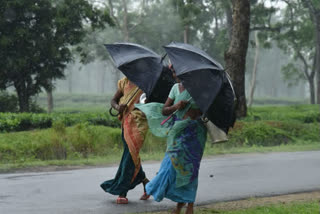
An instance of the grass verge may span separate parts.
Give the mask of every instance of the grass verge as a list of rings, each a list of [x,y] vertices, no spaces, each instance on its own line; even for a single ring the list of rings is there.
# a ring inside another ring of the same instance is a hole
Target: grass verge
[[[87,158],[83,158],[63,160],[24,160],[18,161],[11,163],[6,163],[0,164],[0,173],[4,173],[18,171],[50,171],[72,169],[92,167],[109,166],[107,165],[119,164],[122,154],[122,150],[112,152],[114,153],[103,156],[95,156],[91,155]],[[306,144],[302,141],[300,144],[288,145],[283,145],[267,147],[257,146],[235,147],[227,147],[223,144],[211,146],[208,142],[205,150],[204,158],[209,158],[216,155],[234,154],[257,153],[282,152],[312,151],[316,150],[320,150],[320,143],[313,142]],[[153,152],[143,151],[141,154],[141,158],[143,162],[152,161],[161,161],[164,155],[164,151]]]
[[[80,121],[75,125],[71,127],[67,127],[65,122],[58,120],[52,124],[52,128],[46,129],[5,133],[0,133],[0,171],[11,171],[15,169],[58,166],[62,168],[70,166],[74,167],[78,165],[82,167],[91,166],[97,166],[109,164],[118,163],[122,154],[121,130],[118,128],[113,128]],[[292,152],[299,151],[320,150],[320,113],[317,106],[313,105],[301,105],[297,106],[283,106],[255,107],[250,110],[248,117],[237,121],[235,125],[229,132],[229,141],[222,144],[210,145],[209,139],[205,150],[205,156],[224,154],[260,152]],[[149,133],[141,151],[142,160],[162,160],[166,148],[166,139],[162,138],[158,138]]]
[[[208,205],[200,206],[195,206],[195,214],[316,214],[320,213],[320,191],[315,191],[313,192],[292,194],[269,197],[255,198],[250,198],[242,200],[234,201],[213,203]],[[163,211],[161,212],[143,213],[146,214],[167,214],[171,211]]]

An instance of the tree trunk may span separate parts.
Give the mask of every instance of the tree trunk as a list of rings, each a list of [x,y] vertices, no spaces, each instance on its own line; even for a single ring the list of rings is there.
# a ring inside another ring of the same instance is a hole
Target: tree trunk
[[[128,19],[127,4],[126,0],[122,0],[124,10],[123,23],[123,29],[124,37],[124,41],[128,42],[129,40],[129,36],[128,23]]]
[[[318,71],[316,75],[317,77],[317,104],[320,104],[320,71]],[[320,66],[320,61],[319,64],[318,66]]]
[[[226,4],[225,10],[226,14],[227,22],[228,35],[228,39],[231,40],[232,36],[232,27],[233,23],[232,16],[232,10],[230,6],[230,4]]]
[[[320,104],[320,8],[316,6],[317,5],[310,0],[303,0],[303,1],[306,5],[312,18],[312,22],[313,22],[315,26],[316,48],[316,53],[317,58],[316,63],[316,67],[317,85],[317,103]]]
[[[255,53],[254,64],[252,74],[251,82],[251,86],[249,96],[248,106],[252,106],[254,94],[256,82],[256,79],[257,67],[259,59],[259,50],[260,46],[258,37],[258,33],[256,30],[255,35],[255,42],[256,46]]]
[[[114,86],[114,90],[115,92],[118,88],[118,80],[120,80],[120,71],[115,67],[113,63],[111,63],[112,68],[112,72],[114,75],[114,82],[113,80]]]
[[[188,43],[188,34],[189,28],[187,24],[184,28],[184,43]]]
[[[47,112],[50,113],[52,112],[53,108],[53,97],[52,90],[46,90],[47,96],[47,103],[48,107]]]
[[[71,93],[72,93],[72,71],[70,68],[68,78],[68,92]]]
[[[247,114],[247,110],[245,92],[245,72],[246,58],[248,46],[249,37],[250,21],[250,0],[233,0],[233,15],[232,36],[229,48],[225,53],[226,70],[230,75],[233,82],[237,100],[236,113],[237,117],[245,117]]]
[[[30,102],[30,97],[24,84],[25,83],[17,83],[19,84],[14,84],[17,93],[19,105],[19,111],[22,112],[29,112],[30,110],[30,105],[29,100]]]
[[[300,51],[297,51],[298,57],[303,63],[304,65],[304,69],[303,71],[305,75],[305,77],[308,81],[310,90],[310,102],[311,104],[315,104],[315,87],[314,82],[315,72],[314,68],[316,63],[317,52],[316,55],[315,54],[314,59],[313,68],[311,68],[311,72],[309,74],[309,67],[307,61],[304,56]]]
[[[315,89],[314,78],[308,78],[309,87],[310,91],[310,102],[311,104],[315,104]]]
[[[214,30],[215,36],[218,35],[219,31],[219,23],[218,12],[217,7],[215,1],[212,1],[214,8],[214,18],[215,26]]]
[[[89,92],[90,94],[91,90],[91,72],[90,71],[86,71],[87,73],[87,88],[86,92],[88,93]]]
[[[316,70],[317,82],[317,104],[320,104],[320,12],[319,10],[318,14],[316,26],[317,26],[316,32],[317,44],[317,52],[316,50],[317,56]]]
[[[101,87],[101,91],[99,91],[103,94],[105,91],[105,70],[102,69],[101,72],[102,72],[101,75],[101,83],[100,81]]]

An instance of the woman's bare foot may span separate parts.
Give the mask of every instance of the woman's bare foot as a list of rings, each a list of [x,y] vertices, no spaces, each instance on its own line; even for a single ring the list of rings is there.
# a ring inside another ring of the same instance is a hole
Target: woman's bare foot
[[[172,214],[180,214],[181,210],[185,204],[186,203],[177,203],[177,207],[172,211]]]
[[[148,195],[145,191],[144,193],[140,198],[140,200],[148,200],[150,196],[151,195]]]
[[[193,214],[193,203],[188,203],[188,204],[185,214]]]

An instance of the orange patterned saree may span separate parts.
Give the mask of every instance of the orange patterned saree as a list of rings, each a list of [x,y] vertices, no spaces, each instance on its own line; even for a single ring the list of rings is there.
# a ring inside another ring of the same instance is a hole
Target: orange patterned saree
[[[139,110],[135,108],[134,104],[139,103],[139,98],[143,92],[135,85],[125,77],[118,81],[118,87],[122,92],[123,95],[120,100],[119,104],[127,104],[127,107],[124,112],[119,119],[121,119],[122,127],[124,138],[127,144],[132,158],[135,166],[135,172],[132,181],[134,180],[140,169],[141,163],[139,153],[144,141],[148,128],[147,120],[145,115]]]

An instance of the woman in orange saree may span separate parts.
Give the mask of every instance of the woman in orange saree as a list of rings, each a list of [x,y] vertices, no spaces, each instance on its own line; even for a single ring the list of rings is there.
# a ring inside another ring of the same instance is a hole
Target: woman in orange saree
[[[148,127],[146,116],[138,109],[133,104],[139,103],[140,96],[142,95],[143,91],[138,88],[135,84],[128,80],[129,79],[125,77],[118,81],[118,89],[111,102],[112,107],[119,111],[119,115],[118,117],[121,122],[122,130],[122,139],[124,147],[123,155],[118,170],[114,179],[106,181],[100,185],[103,190],[114,195],[120,195],[117,199],[117,204],[127,204],[128,200],[126,197],[128,191],[132,189],[138,184],[143,183],[144,189],[144,193],[140,199],[144,200],[148,199],[145,189],[145,185],[149,181],[146,177],[145,173],[142,168],[139,153],[144,141]]]

